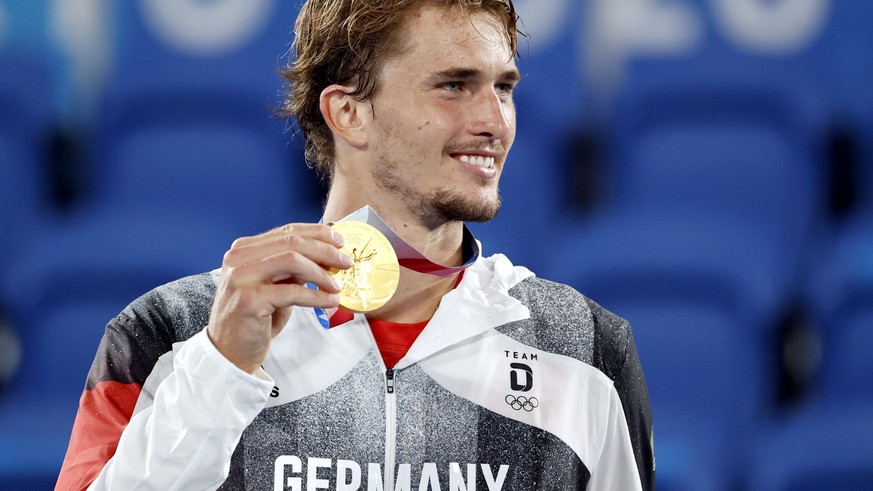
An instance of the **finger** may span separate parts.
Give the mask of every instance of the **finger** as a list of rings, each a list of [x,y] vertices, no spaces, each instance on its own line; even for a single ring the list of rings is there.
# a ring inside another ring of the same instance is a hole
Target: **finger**
[[[308,238],[300,235],[269,236],[258,242],[253,242],[243,246],[235,246],[225,254],[224,266],[237,266],[262,260],[267,257],[290,251],[294,251],[302,254],[314,262],[323,266],[344,269],[352,266],[353,262],[351,258],[331,243],[327,243],[317,238]]]
[[[244,247],[272,240],[278,237],[291,236],[297,235],[333,244],[337,247],[341,247],[345,244],[341,235],[325,224],[301,223],[290,223],[255,236],[247,237],[243,237],[235,241],[232,247]]]
[[[303,284],[308,282],[330,292],[337,292],[341,289],[323,266],[315,262],[304,254],[296,251],[284,251],[254,262],[231,268],[227,273],[231,279],[232,285],[238,287],[246,284],[267,283],[277,283],[281,282]]]

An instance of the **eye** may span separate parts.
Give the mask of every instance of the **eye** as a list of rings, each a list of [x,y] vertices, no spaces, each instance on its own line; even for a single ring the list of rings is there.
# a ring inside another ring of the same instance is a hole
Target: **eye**
[[[457,92],[463,89],[463,82],[459,81],[451,81],[440,84],[440,87],[448,91],[453,92]]]
[[[507,83],[499,83],[494,86],[497,93],[502,96],[508,96],[512,94],[515,88],[515,84]]]

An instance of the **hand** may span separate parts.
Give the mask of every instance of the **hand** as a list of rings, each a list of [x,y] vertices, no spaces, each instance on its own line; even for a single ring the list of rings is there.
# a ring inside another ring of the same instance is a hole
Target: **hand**
[[[267,354],[271,341],[290,319],[292,306],[329,308],[338,306],[340,287],[327,272],[328,268],[346,269],[353,264],[352,259],[339,250],[345,240],[327,225],[317,224],[290,224],[259,235],[236,240],[224,256],[219,284],[216,293],[207,330],[208,337],[222,354],[241,369],[252,374],[258,372]],[[305,287],[306,282],[319,286],[317,290]]]

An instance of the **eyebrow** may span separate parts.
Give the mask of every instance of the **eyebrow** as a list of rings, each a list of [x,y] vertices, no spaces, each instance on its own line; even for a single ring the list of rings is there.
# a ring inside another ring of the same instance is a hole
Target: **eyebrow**
[[[476,69],[464,68],[448,68],[450,69],[432,73],[428,79],[431,80],[455,79],[462,80],[466,80],[479,77],[482,75],[482,71]],[[522,77],[520,73],[517,69],[504,71],[498,78],[499,80],[507,82],[516,82],[520,81]]]

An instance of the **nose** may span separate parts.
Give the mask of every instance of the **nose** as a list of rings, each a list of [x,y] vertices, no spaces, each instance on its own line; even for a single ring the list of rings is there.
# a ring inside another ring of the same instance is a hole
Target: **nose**
[[[470,132],[476,136],[482,136],[497,140],[502,140],[508,137],[514,129],[515,121],[515,110],[511,98],[503,98],[493,89],[484,91],[475,98],[476,103],[472,109],[473,117]]]

